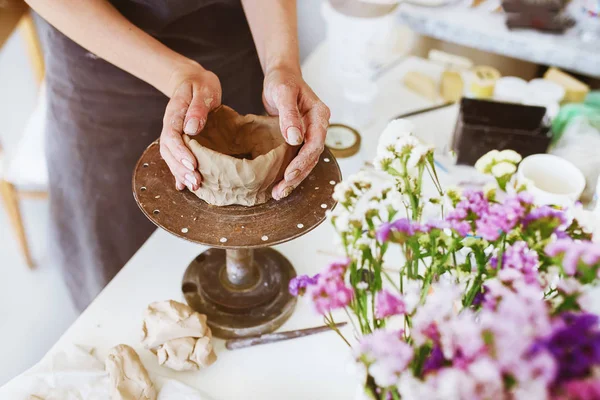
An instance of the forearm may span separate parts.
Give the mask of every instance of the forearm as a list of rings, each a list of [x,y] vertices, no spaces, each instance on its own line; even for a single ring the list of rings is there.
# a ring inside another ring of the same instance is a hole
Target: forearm
[[[101,58],[141,79],[158,89],[166,95],[171,96],[177,82],[172,82],[174,73],[180,68],[194,64],[191,60],[173,51],[131,23],[122,15],[106,0],[25,0],[29,5],[51,24],[72,40]]]
[[[297,27],[297,17],[296,0],[241,0],[254,38],[263,71],[267,72],[274,68],[280,67],[300,69]]]

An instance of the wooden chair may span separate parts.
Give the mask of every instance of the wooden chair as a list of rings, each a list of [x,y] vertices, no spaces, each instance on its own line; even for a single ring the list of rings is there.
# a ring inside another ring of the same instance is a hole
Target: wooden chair
[[[36,143],[43,134],[45,111],[44,91],[42,83],[44,75],[44,67],[43,56],[35,25],[30,10],[23,0],[0,0],[0,49],[15,30],[18,30],[25,40],[29,56],[37,82],[42,86],[38,100],[38,104],[23,133],[20,144],[16,152],[9,157],[2,152],[2,148],[0,144],[0,196],[8,215],[11,224],[26,262],[31,269],[35,266],[30,252],[19,203],[21,198],[47,198],[47,173],[42,149],[36,148],[38,155],[25,154],[31,147],[31,143]],[[37,164],[42,171],[29,171],[29,178],[34,177],[23,181],[22,166],[30,163],[23,158],[37,158]]]

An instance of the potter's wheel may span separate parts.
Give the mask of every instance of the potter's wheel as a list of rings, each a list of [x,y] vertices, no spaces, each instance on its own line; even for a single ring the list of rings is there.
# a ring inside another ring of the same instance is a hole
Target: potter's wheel
[[[212,247],[192,261],[183,278],[182,290],[189,305],[197,311],[206,314],[213,333],[216,337],[229,338],[257,335],[275,330],[289,318],[295,306],[295,298],[289,295],[287,287],[290,279],[296,275],[294,268],[284,256],[269,246],[289,241],[311,231],[325,220],[327,210],[331,210],[336,204],[332,197],[334,187],[341,179],[341,172],[333,155],[326,148],[312,174],[288,197],[279,201],[271,200],[264,204],[252,207],[236,206],[217,207],[209,205],[187,190],[180,192],[175,189],[174,179],[159,153],[159,146],[157,140],[147,148],[136,165],[133,180],[134,197],[140,208],[151,221],[161,228],[183,239]]]

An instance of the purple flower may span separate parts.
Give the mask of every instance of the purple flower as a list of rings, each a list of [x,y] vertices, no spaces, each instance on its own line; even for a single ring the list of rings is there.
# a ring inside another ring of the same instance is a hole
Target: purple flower
[[[494,241],[498,239],[502,233],[510,232],[519,223],[525,212],[525,209],[518,196],[512,196],[506,198],[502,204],[492,204],[476,223],[478,235],[489,241]]]
[[[498,239],[503,232],[510,232],[520,221],[523,217],[530,200],[525,196],[519,195],[507,197],[501,204],[495,203],[489,203],[482,192],[475,192],[471,191],[466,193],[465,199],[458,203],[455,209],[449,213],[447,219],[450,223],[452,228],[462,236],[469,234],[471,230],[471,223],[474,222],[477,229],[477,235],[487,240],[494,241]]]
[[[445,360],[443,353],[439,344],[435,343],[430,354],[424,362],[422,374],[425,376],[429,373],[436,372],[444,366]]]
[[[481,291],[477,292],[472,302],[473,307],[478,307],[483,304],[485,300],[485,295],[489,290],[484,284]]]
[[[522,272],[526,283],[531,284],[537,283],[537,271],[539,264],[539,260],[537,252],[529,248],[526,242],[522,241],[517,241],[512,245],[507,247],[503,253],[502,262],[502,268],[505,269],[511,268]],[[498,257],[494,256],[490,261],[490,263],[493,268],[497,268],[498,262]]]
[[[526,228],[532,226],[536,227],[541,224],[545,225],[554,230],[563,225],[566,224],[567,220],[564,211],[553,208],[545,205],[540,207],[532,209],[527,216],[523,219],[523,226]]]
[[[426,222],[424,226],[421,228],[422,232],[427,233],[431,232],[433,230],[442,230],[450,228],[450,223],[446,221],[442,220],[431,220],[427,222]]]
[[[592,242],[582,241],[576,241],[569,239],[560,239],[547,245],[545,249],[546,254],[551,257],[562,257],[562,263],[564,272],[569,276],[573,276],[577,274],[579,264],[581,263],[589,267],[598,267],[600,263],[600,245]]]
[[[391,232],[392,228],[392,224],[387,222],[385,222],[377,229],[376,234],[376,238],[378,242],[383,243],[387,241]]]
[[[464,237],[470,234],[471,230],[471,226],[468,222],[464,221],[451,221],[450,223],[453,230],[457,232],[459,236]]]
[[[383,319],[395,315],[400,315],[406,313],[406,306],[403,300],[397,296],[391,293],[386,290],[381,290],[383,291],[378,292],[375,299],[375,317],[379,319]]]
[[[307,275],[301,275],[294,278],[290,280],[288,288],[291,295],[296,296],[301,296],[306,292],[306,288],[317,283],[320,274],[314,275],[316,276],[311,277]]]
[[[403,331],[395,331],[375,330],[373,333],[363,337],[354,351],[356,359],[362,362],[367,366],[369,374],[373,377],[378,386],[383,387],[388,387],[396,384],[401,373],[407,369],[413,357],[413,348],[402,339]]]
[[[593,368],[600,366],[600,335],[599,316],[585,313],[580,314],[564,313],[549,336],[536,344],[541,347],[547,349],[557,362],[558,371],[554,382],[560,383],[574,379],[588,377]]]
[[[489,204],[485,197],[483,192],[467,190],[464,194],[464,199],[459,202],[454,209],[448,214],[447,219],[451,221],[476,220],[488,212]]]
[[[405,241],[408,236],[413,236],[416,232],[422,230],[419,224],[406,218],[402,218],[390,223],[383,223],[376,232],[376,239],[382,243],[388,241],[391,235],[391,240],[395,242],[401,243]]]

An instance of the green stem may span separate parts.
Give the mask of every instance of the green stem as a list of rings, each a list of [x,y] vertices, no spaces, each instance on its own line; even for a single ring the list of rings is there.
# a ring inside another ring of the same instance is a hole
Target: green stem
[[[338,334],[345,343],[351,348],[352,346],[340,331],[333,320],[331,313],[329,313],[329,318],[326,316],[324,316],[325,323],[334,331]]]

